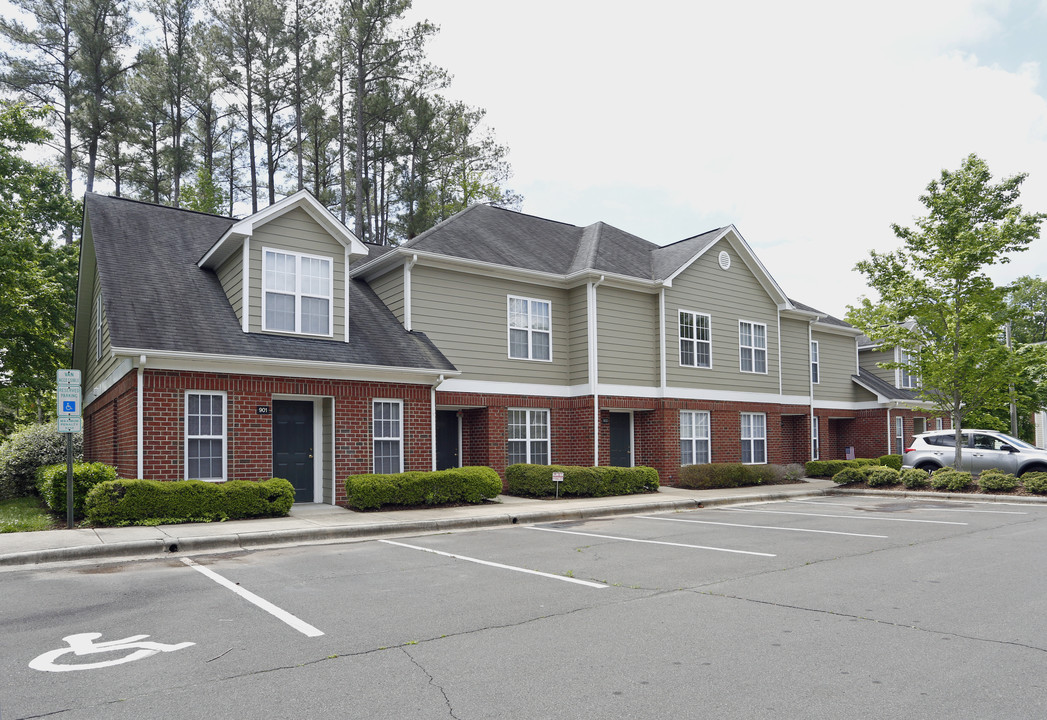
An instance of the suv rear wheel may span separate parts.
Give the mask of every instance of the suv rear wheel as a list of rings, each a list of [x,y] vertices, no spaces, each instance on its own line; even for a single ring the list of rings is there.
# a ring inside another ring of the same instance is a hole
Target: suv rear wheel
[[[923,470],[929,473],[933,473],[933,472],[941,467],[933,462],[929,462],[925,461],[920,463],[916,465],[916,469]]]

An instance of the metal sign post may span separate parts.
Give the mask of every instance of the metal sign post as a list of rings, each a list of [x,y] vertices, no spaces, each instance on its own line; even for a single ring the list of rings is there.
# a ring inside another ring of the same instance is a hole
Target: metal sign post
[[[560,485],[563,481],[564,477],[564,473],[561,471],[554,471],[552,474],[552,480],[554,484],[555,490],[555,498],[558,499],[558,494]]]
[[[81,399],[81,371],[73,369],[59,369],[57,373],[57,417],[58,432],[66,435],[67,485],[67,527],[71,529],[74,525],[73,441],[73,434],[82,430]]]

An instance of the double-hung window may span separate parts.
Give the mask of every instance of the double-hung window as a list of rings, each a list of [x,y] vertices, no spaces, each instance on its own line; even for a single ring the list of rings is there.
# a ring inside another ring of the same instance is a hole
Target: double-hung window
[[[508,296],[508,318],[509,358],[547,361],[551,360],[551,305],[549,301],[512,296]]]
[[[509,409],[508,414],[508,431],[507,454],[508,464],[527,463],[544,465],[549,464],[550,450],[549,411],[542,409]]]
[[[214,481],[223,481],[226,476],[226,407],[226,397],[224,393],[214,392],[200,392],[188,391],[185,397],[185,478]]]
[[[818,341],[811,341],[810,345],[811,345],[810,353],[811,359],[811,382],[815,384],[819,383],[820,360],[819,359],[819,345]]]
[[[915,360],[914,355],[903,349],[898,348],[898,361],[901,365],[898,370],[899,383],[898,387],[906,389],[913,389],[918,387],[918,377],[910,364]]]
[[[762,413],[741,413],[741,440],[742,460],[743,464],[766,464],[766,416]]]
[[[403,472],[403,439],[402,400],[374,400],[373,405],[373,456],[374,474],[393,474]]]
[[[739,321],[739,328],[740,368],[742,372],[760,373],[767,374],[767,325],[746,321]]]
[[[818,460],[820,456],[819,420],[818,416],[812,416],[811,434],[812,450],[812,460]]]
[[[901,416],[895,416],[895,453],[900,454],[904,454],[905,450],[904,445],[905,438],[904,433],[904,418]]]
[[[679,310],[680,365],[707,368],[711,368],[711,321],[709,315]]]
[[[263,330],[329,336],[333,334],[332,302],[333,298],[332,259],[285,251],[263,249]]]
[[[680,427],[681,465],[710,463],[710,413],[706,411],[685,411],[680,412]]]

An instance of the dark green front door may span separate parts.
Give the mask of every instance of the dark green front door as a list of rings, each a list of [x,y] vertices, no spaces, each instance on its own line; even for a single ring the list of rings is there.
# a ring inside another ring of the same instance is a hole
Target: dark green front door
[[[632,450],[632,414],[613,412],[609,414],[610,432],[610,441],[609,445],[611,466],[626,467],[633,467]]]
[[[313,402],[308,401],[273,400],[273,476],[286,479],[294,486],[296,502],[314,502]]]

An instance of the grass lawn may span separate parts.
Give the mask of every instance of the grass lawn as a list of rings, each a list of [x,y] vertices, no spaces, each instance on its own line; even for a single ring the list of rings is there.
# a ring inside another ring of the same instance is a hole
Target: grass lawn
[[[56,528],[55,520],[41,499],[36,497],[23,497],[4,501],[0,501],[0,533],[45,530]]]

